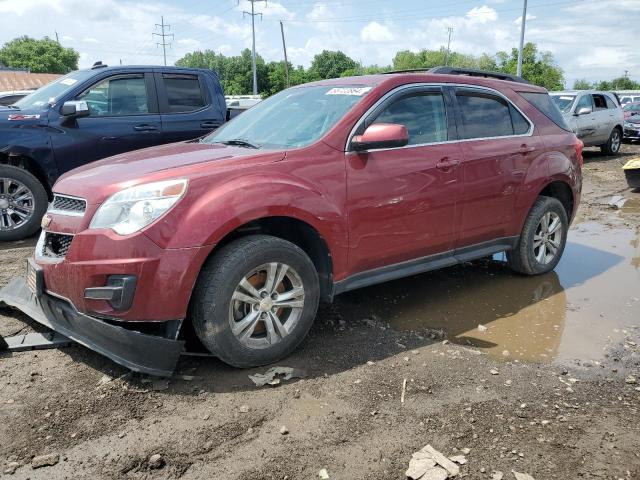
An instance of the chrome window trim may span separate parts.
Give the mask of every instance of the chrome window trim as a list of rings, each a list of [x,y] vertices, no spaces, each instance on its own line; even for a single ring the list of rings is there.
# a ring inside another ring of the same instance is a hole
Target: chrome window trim
[[[388,92],[379,99],[360,117],[351,130],[345,146],[345,153],[359,153],[406,149],[435,145],[440,145],[473,141],[482,141],[511,138],[532,137],[535,129],[535,125],[531,119],[516,105],[507,97],[499,91],[492,88],[481,86],[468,84],[446,83],[413,83],[399,86]],[[366,150],[360,151],[350,150],[349,147],[356,132],[359,127],[371,113],[390,97],[403,90],[417,88],[426,88],[433,87],[434,91],[438,91],[445,97],[441,87],[461,87],[480,90],[500,97],[521,114],[529,124],[529,130],[524,134],[464,139],[447,140],[447,141],[408,145],[401,147],[386,148]]]
[[[53,194],[54,198],[51,204],[51,208],[47,209],[47,213],[65,216],[78,217],[84,217],[88,204],[87,200],[83,198],[64,194],[59,194],[54,192]],[[84,202],[85,207],[85,211],[81,212],[76,212],[65,210],[60,210],[53,207],[56,197],[65,198]]]

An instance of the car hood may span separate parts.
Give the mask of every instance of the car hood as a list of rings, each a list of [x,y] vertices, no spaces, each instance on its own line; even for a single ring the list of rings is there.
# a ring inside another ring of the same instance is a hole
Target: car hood
[[[627,118],[625,118],[625,122],[627,123],[631,123],[636,125],[640,125],[640,115],[635,115]]]
[[[85,198],[89,204],[99,204],[118,191],[140,184],[175,178],[185,178],[190,179],[210,175],[251,164],[271,163],[283,159],[285,155],[285,151],[268,151],[216,144],[207,144],[195,142],[182,142],[156,147],[148,148],[111,157],[74,169],[62,176],[54,186],[53,192]]]

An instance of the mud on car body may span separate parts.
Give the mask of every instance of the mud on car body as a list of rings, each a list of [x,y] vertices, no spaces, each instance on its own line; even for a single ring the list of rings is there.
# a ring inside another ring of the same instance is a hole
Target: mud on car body
[[[513,77],[494,78],[489,72],[444,70],[331,79],[288,89],[264,101],[200,141],[173,144],[124,154],[77,169],[63,176],[54,187],[54,198],[26,278],[17,278],[0,293],[0,300],[21,309],[37,320],[135,370],[169,375],[182,349],[185,324],[189,322],[203,346],[229,365],[248,367],[274,362],[294,351],[310,329],[320,301],[330,301],[341,292],[506,251],[510,267],[525,275],[537,275],[553,270],[563,252],[568,228],[580,201],[582,144],[568,128],[545,90]]]

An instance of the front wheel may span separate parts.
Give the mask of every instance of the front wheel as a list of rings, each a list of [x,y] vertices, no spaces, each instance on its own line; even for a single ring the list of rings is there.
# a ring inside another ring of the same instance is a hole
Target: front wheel
[[[264,235],[253,235],[233,241],[212,256],[201,272],[193,296],[190,313],[196,334],[207,349],[223,361],[233,366],[245,368],[269,364],[289,355],[306,336],[315,318],[319,301],[319,279],[314,265],[305,252],[295,245],[282,239]]]
[[[601,152],[607,155],[615,155],[619,152],[622,140],[622,135],[619,128],[614,128],[611,133],[607,143],[601,146]]]
[[[43,186],[37,178],[25,170],[17,167],[6,165],[0,165],[0,241],[10,241],[23,239],[35,233],[40,227],[41,220],[47,209],[48,203],[47,194]]]
[[[529,275],[537,275],[546,273],[554,269],[561,257],[565,247],[569,224],[567,214],[561,202],[555,198],[539,196],[526,219],[520,238],[515,248],[507,253],[507,258],[510,268],[519,273]]]

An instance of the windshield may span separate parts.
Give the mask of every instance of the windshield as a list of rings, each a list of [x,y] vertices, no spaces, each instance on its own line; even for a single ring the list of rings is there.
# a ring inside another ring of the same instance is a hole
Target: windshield
[[[71,88],[78,83],[92,76],[96,72],[89,70],[78,70],[70,73],[62,77],[57,79],[42,87],[18,101],[14,105],[21,109],[39,108],[54,103]]]
[[[561,112],[566,113],[570,112],[574,101],[575,101],[576,95],[551,95],[552,100],[561,111]]]
[[[333,86],[308,86],[285,90],[257,104],[202,140],[205,143],[225,143],[254,148],[283,149],[304,147],[318,140],[332,127],[359,101],[370,91],[372,87],[352,86],[339,87]]]
[[[625,111],[634,112],[640,112],[640,103],[631,103],[633,104],[628,104],[623,107],[624,112]]]

